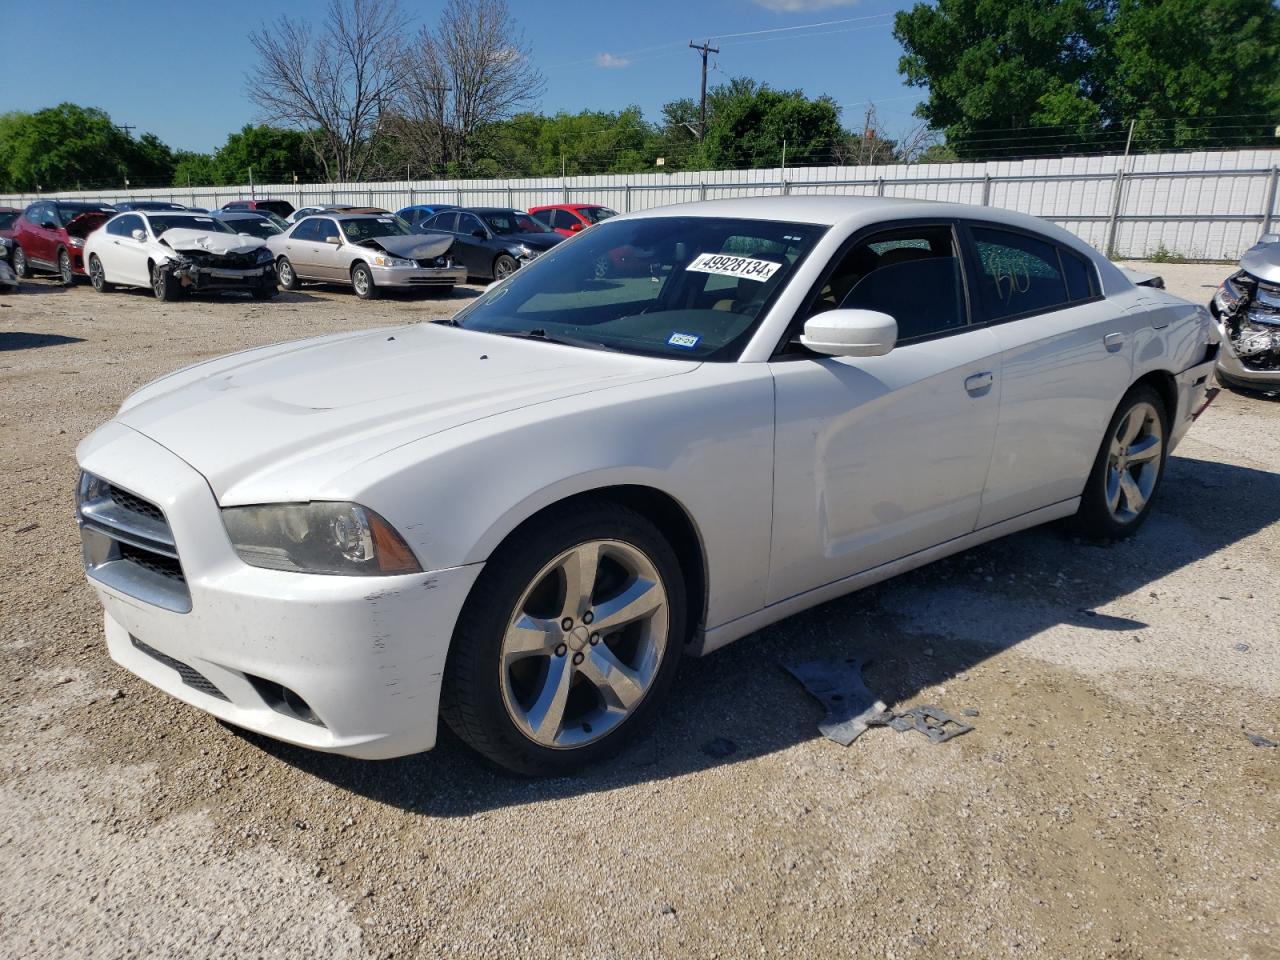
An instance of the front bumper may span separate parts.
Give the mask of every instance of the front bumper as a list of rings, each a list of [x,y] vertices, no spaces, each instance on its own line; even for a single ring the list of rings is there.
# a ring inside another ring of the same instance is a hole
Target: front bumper
[[[1274,388],[1280,385],[1280,370],[1258,370],[1248,367],[1235,352],[1228,332],[1220,319],[1217,324],[1221,341],[1221,348],[1216,368],[1225,380],[1263,388]]]
[[[1175,378],[1177,390],[1177,410],[1171,429],[1169,448],[1170,454],[1185,435],[1194,421],[1212,399],[1209,392],[1212,388],[1211,378],[1220,356],[1221,344],[1210,344],[1206,349],[1205,358],[1199,363],[1178,374]]]
[[[395,267],[370,265],[375,285],[379,287],[402,288],[433,287],[450,287],[467,282],[466,270],[458,267]]]
[[[230,545],[215,498],[202,476],[166,449],[120,424],[108,423],[83,443],[77,455],[83,468],[162,508],[178,552],[190,599],[189,613],[165,609],[89,574],[89,580],[104,608],[108,651],[119,664],[160,689],[230,723],[301,747],[369,759],[394,757],[431,749],[435,742],[441,680],[454,625],[481,565],[394,577],[349,577],[300,574],[256,568],[242,563]],[[306,720],[295,707],[300,698],[315,716]]]
[[[274,262],[269,262],[247,269],[229,269],[206,265],[182,264],[173,267],[173,274],[185,289],[197,291],[232,290],[254,290],[265,286],[274,287],[277,283]]]

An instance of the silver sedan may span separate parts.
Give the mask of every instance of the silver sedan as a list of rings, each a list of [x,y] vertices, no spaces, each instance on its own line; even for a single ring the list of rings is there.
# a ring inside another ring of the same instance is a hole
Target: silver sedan
[[[287,232],[270,238],[266,244],[275,256],[279,285],[286,290],[295,290],[302,281],[350,284],[361,299],[374,299],[382,288],[430,288],[447,291],[466,280],[466,270],[454,265],[451,248],[454,238],[448,235],[411,233],[403,222],[390,215],[336,214],[311,216],[300,221]]]

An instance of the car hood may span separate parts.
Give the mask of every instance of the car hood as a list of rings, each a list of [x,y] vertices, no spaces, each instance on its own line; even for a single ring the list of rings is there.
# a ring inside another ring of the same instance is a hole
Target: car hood
[[[640,357],[472,332],[435,322],[364,332],[343,334],[260,348],[186,368],[146,386],[127,399],[115,419],[163,445],[203,474],[223,505],[325,497],[325,484],[361,463],[404,444],[475,421],[544,402],[619,385],[686,373],[698,365],[686,361]]]
[[[1241,269],[1260,280],[1270,283],[1280,283],[1280,242],[1269,241],[1258,243],[1247,251],[1240,260]]]
[[[265,240],[237,234],[230,234],[217,231],[206,231],[175,227],[165,231],[159,239],[175,250],[201,251],[217,255],[243,254],[252,252],[264,246]]]
[[[408,235],[390,235],[361,241],[359,245],[367,247],[380,247],[393,256],[411,259],[432,259],[443,254],[449,250],[454,240],[453,236],[437,233]]]
[[[542,232],[540,233],[527,233],[502,235],[502,237],[516,243],[523,243],[531,247],[545,250],[561,242],[567,238],[555,233]]]

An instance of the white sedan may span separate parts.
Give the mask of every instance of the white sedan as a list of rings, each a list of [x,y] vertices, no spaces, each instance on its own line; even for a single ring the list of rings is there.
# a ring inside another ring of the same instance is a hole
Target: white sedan
[[[221,219],[185,210],[173,211],[132,210],[115,215],[86,239],[84,253],[87,271],[94,289],[103,294],[118,285],[150,289],[157,299],[170,301],[187,292],[247,291],[260,300],[272,299],[278,291],[273,257],[260,237],[238,232]]]
[[[814,196],[705,202],[621,216],[582,232],[471,302],[454,319],[270,346],[199,364],[144,387],[80,446],[79,518],[88,577],[103,603],[110,655],[145,680],[231,723],[317,750],[378,759],[432,748],[439,714],[479,753],[521,774],[558,774],[611,752],[661,707],[681,655],[703,655],[787,615],[993,538],[1067,517],[1088,537],[1124,538],[1147,519],[1169,455],[1204,403],[1219,344],[1208,311],[1157,289],[1138,287],[1072,234],[1022,214],[937,203]],[[628,271],[600,280],[594,266],[604,256]]]

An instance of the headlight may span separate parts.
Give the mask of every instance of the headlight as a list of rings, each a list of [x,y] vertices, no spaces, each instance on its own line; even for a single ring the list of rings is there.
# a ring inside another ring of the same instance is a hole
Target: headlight
[[[417,265],[413,260],[395,257],[388,255],[381,255],[373,257],[374,265],[389,267],[413,267]]]
[[[1230,279],[1225,279],[1214,296],[1214,302],[1221,314],[1229,314],[1234,313],[1241,303],[1242,297],[1240,292]]]
[[[69,238],[69,245],[75,248],[82,248],[85,242],[84,238],[73,236]]]
[[[255,567],[319,574],[356,575],[390,575],[420,572],[421,568],[409,547],[395,530],[375,512],[353,503],[333,502],[313,502],[223,508],[223,521],[233,546],[242,560]]]
[[[531,248],[526,245],[522,244],[517,247],[517,254],[522,257],[529,259],[536,257],[536,252]]]

